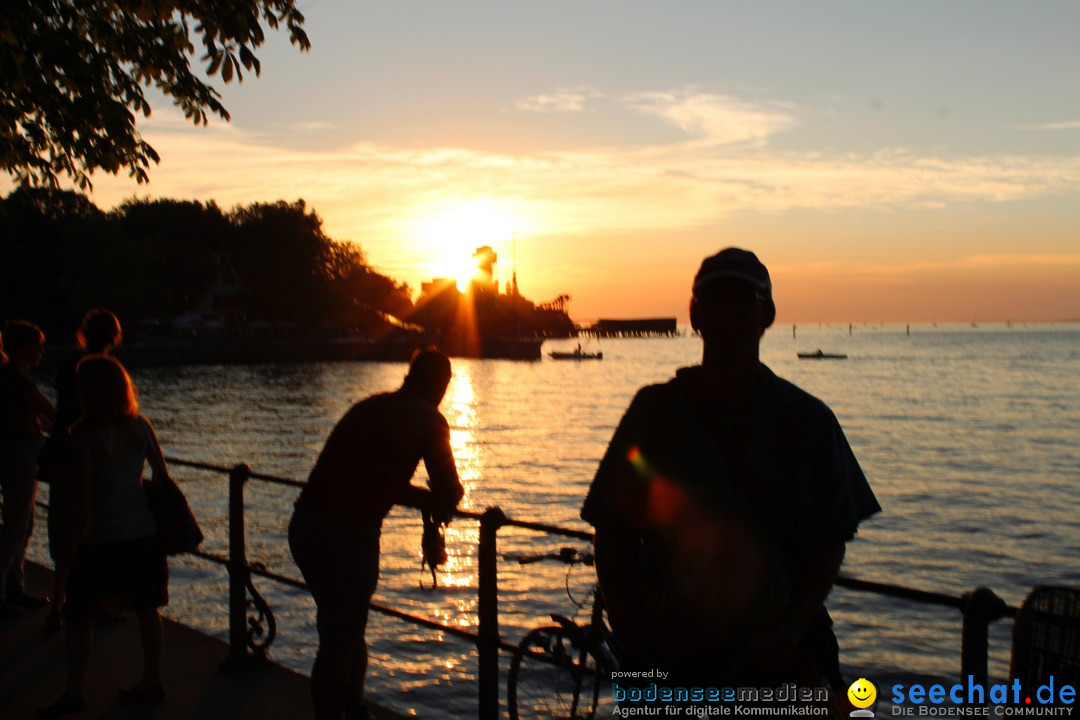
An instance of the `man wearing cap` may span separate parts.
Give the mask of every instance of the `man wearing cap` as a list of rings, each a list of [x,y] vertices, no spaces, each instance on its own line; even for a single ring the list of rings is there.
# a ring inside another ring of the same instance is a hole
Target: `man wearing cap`
[[[641,388],[622,418],[589,490],[581,514],[596,530],[596,566],[610,621],[623,652],[624,669],[669,671],[668,685],[706,687],[774,687],[791,681],[803,687],[844,686],[839,676],[836,643],[824,603],[860,521],[881,510],[832,412],[819,400],[773,374],[759,359],[759,341],[776,316],[768,271],[752,252],[731,247],[705,259],[694,280],[689,318],[705,343],[701,365],[679,369],[670,382]]]
[[[376,394],[355,404],[334,427],[296,503],[288,531],[291,552],[314,597],[319,644],[311,674],[311,694],[316,720],[370,717],[364,703],[364,683],[368,659],[365,633],[370,601],[378,583],[381,523],[395,503],[421,508],[438,523],[448,523],[464,493],[451,449],[449,425],[438,409],[452,377],[450,360],[434,347],[414,352],[405,380],[397,391]],[[422,458],[427,469],[429,490],[409,483]]]

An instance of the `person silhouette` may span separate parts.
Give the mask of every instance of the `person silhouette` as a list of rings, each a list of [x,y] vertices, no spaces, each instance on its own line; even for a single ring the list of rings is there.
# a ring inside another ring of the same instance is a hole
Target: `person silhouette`
[[[0,368],[0,491],[3,497],[2,512],[3,526],[0,530],[0,613],[17,614],[30,607],[38,607],[48,603],[48,599],[28,594],[25,590],[25,558],[27,546],[33,530],[35,501],[37,492],[37,462],[43,439],[43,430],[50,430],[57,411],[30,377],[29,371],[41,362],[45,337],[38,327],[26,321],[11,321],[4,327],[2,347],[6,349],[7,360]]]
[[[63,362],[58,369],[54,382],[57,412],[53,430],[43,450],[39,476],[49,484],[49,508],[47,522],[50,555],[54,563],[54,588],[50,610],[46,619],[49,628],[56,629],[62,628],[67,579],[78,543],[71,536],[79,531],[74,514],[78,501],[71,490],[74,467],[74,457],[71,445],[70,430],[80,417],[81,411],[77,390],[76,370],[80,361],[87,356],[108,354],[121,343],[122,331],[118,318],[108,310],[97,308],[86,312],[75,335],[81,352]]]
[[[769,272],[753,252],[731,247],[705,259],[693,281],[690,321],[703,340],[702,364],[678,370],[672,381],[639,389],[617,428],[582,505],[581,517],[595,527],[596,567],[609,618],[629,668],[670,671],[669,681],[708,687],[775,687],[782,683],[840,687],[837,646],[824,603],[860,521],[881,510],[832,412],[819,400],[773,374],[759,359],[759,342],[776,315]]]
[[[365,633],[370,599],[376,589],[379,572],[379,546],[382,521],[394,503],[420,507],[438,523],[448,523],[464,492],[459,481],[449,439],[449,425],[438,409],[452,376],[449,358],[432,347],[415,352],[402,386],[394,392],[379,393],[355,404],[334,427],[299,497],[289,527],[290,548],[316,603],[319,645],[311,675],[311,696],[317,720],[340,720],[348,710],[354,718],[368,715],[364,703],[364,680],[367,664]],[[410,480],[422,458],[428,472],[430,490],[411,485]]]
[[[92,652],[94,620],[117,598],[125,598],[136,612],[143,657],[142,675],[135,685],[119,689],[120,700],[160,703],[166,695],[160,679],[164,631],[159,609],[168,603],[168,565],[157,536],[157,526],[147,500],[142,478],[144,466],[149,465],[155,480],[167,475],[168,471],[160,445],[149,421],[139,413],[135,390],[128,373],[117,360],[104,354],[85,357],[77,367],[77,389],[82,415],[70,430],[74,464],[70,491],[76,499],[75,515],[77,532],[65,536],[77,544],[67,584],[66,623],[66,685],[62,696],[40,712],[41,718],[85,711],[83,692]]]

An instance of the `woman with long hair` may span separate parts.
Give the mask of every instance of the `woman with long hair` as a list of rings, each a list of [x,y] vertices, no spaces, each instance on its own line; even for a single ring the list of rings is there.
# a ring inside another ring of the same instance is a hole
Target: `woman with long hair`
[[[43,431],[50,429],[56,413],[53,405],[42,393],[28,373],[41,362],[45,337],[37,326],[25,321],[11,321],[4,327],[3,342],[9,359],[0,368],[0,490],[3,496],[2,516],[4,525],[0,531],[0,612],[7,614],[21,613],[26,608],[46,605],[49,599],[26,594],[24,567],[26,550],[33,528],[37,484],[36,475],[38,454],[42,445]]]
[[[77,367],[77,387],[83,415],[71,430],[75,467],[72,486],[78,500],[76,509],[81,533],[67,585],[66,626],[67,682],[64,694],[41,713],[46,718],[85,710],[83,692],[93,644],[93,619],[110,601],[126,597],[136,612],[142,644],[143,670],[141,679],[133,686],[119,690],[121,699],[158,703],[165,698],[160,676],[163,630],[159,609],[168,603],[168,569],[142,483],[143,465],[149,464],[155,479],[168,474],[161,449],[150,422],[139,413],[135,390],[122,364],[107,355],[87,356]]]
[[[79,531],[72,511],[76,501],[71,490],[74,459],[71,445],[70,430],[82,414],[77,392],[76,369],[82,359],[91,355],[105,355],[121,343],[122,331],[118,318],[110,310],[95,308],[85,314],[76,333],[76,339],[81,352],[65,361],[58,369],[54,383],[57,400],[57,414],[52,433],[43,450],[39,477],[50,485],[49,496],[48,528],[49,550],[54,563],[54,589],[51,608],[46,620],[49,628],[58,629],[63,626],[63,611],[66,600],[66,583],[74,558],[73,554],[77,544],[77,534],[73,543],[71,536]]]

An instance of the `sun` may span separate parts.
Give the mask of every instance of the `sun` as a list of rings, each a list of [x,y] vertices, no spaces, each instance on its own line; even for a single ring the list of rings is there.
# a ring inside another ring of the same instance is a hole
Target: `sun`
[[[511,243],[516,231],[520,232],[524,223],[510,201],[488,198],[447,200],[419,211],[412,223],[412,234],[422,253],[424,270],[429,278],[450,278],[456,281],[458,289],[464,292],[477,273],[477,261],[472,257],[477,248],[488,244],[498,252]]]

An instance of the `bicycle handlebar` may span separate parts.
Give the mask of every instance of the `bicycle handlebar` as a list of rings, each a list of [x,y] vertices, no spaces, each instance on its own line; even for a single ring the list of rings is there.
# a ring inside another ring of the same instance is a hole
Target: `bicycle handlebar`
[[[594,556],[591,552],[583,551],[570,547],[562,547],[558,552],[532,555],[522,555],[504,554],[504,559],[517,561],[520,565],[524,565],[547,560],[558,561],[568,565],[582,564],[588,566],[594,565],[595,561]]]

